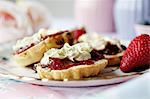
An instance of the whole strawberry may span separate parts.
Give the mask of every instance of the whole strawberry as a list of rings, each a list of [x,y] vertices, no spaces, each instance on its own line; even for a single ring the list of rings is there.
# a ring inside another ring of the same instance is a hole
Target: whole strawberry
[[[146,66],[149,68],[150,64],[150,36],[146,34],[143,34],[133,39],[126,50],[121,61],[120,68],[123,72],[129,72],[137,69],[138,68],[142,67],[142,68]]]

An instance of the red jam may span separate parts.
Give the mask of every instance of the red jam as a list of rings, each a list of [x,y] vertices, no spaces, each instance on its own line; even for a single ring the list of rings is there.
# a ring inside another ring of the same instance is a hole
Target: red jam
[[[105,57],[103,55],[98,53],[99,52],[95,50],[94,49],[91,53],[92,58],[88,60],[81,61],[77,61],[75,60],[74,62],[69,60],[70,59],[63,59],[53,58],[49,58],[50,62],[50,64],[48,64],[48,66],[51,70],[60,70],[67,69],[74,66],[83,65],[89,65],[94,64],[94,62],[103,58]],[[47,66],[41,64],[42,67],[47,67]]]
[[[80,28],[82,29],[76,29],[72,31],[76,40],[78,40],[78,39],[81,35],[86,33],[86,32],[85,28]]]
[[[16,55],[14,54],[19,54],[32,47],[37,44],[35,43],[33,43],[25,47],[21,47],[21,48],[12,54]]]
[[[96,61],[101,59],[104,58],[103,53],[98,53],[100,52],[96,50],[92,50],[90,54],[91,54],[92,60],[95,60]]]
[[[67,69],[74,66],[83,65],[89,65],[94,64],[94,61],[90,60],[80,61],[75,61],[73,62],[69,60],[65,59],[61,60],[63,59],[54,58],[50,58],[51,63],[47,65],[49,66],[48,67],[52,70],[60,70]]]
[[[109,42],[108,42],[105,48],[106,49],[100,50],[99,49],[99,53],[102,53],[108,55],[114,55],[118,53],[122,52],[122,50],[123,48],[123,50],[126,50],[126,47],[123,45],[121,45],[121,46],[122,49],[121,50],[117,45],[112,44]]]

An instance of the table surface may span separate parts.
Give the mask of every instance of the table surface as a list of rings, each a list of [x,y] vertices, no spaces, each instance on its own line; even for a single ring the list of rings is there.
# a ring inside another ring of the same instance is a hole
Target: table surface
[[[53,87],[41,86],[35,85],[19,82],[13,80],[9,80],[4,78],[0,78],[0,96],[4,98],[2,99],[9,99],[11,96],[11,99],[35,99],[33,98],[38,99],[36,98],[41,99],[77,99],[83,95],[87,94],[88,95],[93,93],[94,92],[100,92],[106,89],[117,85],[102,86],[92,87],[76,88],[69,88],[57,87]]]
[[[123,91],[129,89],[124,89],[123,90],[124,86],[128,86],[130,89],[138,88],[138,89],[133,90],[132,92],[138,92],[131,95],[130,94],[130,92],[125,92],[131,96],[129,96],[128,99],[148,99],[149,96],[150,98],[150,79],[148,78],[150,75],[150,73],[147,74],[146,74],[142,77],[136,78],[135,80],[126,82],[128,83],[123,83],[111,85],[103,86],[89,87],[77,88],[73,88],[55,87],[41,86],[29,84],[17,81],[4,78],[0,78],[0,95],[2,99],[86,99],[110,99],[109,94],[111,95],[117,99],[123,99],[122,97],[122,93],[119,93],[117,90],[121,87]],[[58,27],[62,28],[66,27],[71,28],[74,26],[74,23],[69,23],[70,21],[68,20],[64,22],[65,21],[60,20],[56,20],[54,26],[52,27]],[[144,88],[144,94],[141,94],[142,98],[140,97],[136,97],[136,95],[134,95],[142,92],[139,89]],[[137,82],[139,82],[139,86],[142,83],[141,81],[147,81],[145,82],[144,82],[145,87],[139,87],[134,86],[134,85],[136,85],[138,86]],[[106,34],[109,36],[119,37],[119,35],[111,33],[112,34]],[[103,93],[107,92],[109,93],[106,98]],[[135,87],[132,88],[132,85],[133,86]],[[105,98],[103,98],[104,96]],[[126,99],[125,97],[124,99]],[[123,88],[122,87],[123,85]],[[114,91],[115,90],[117,91]],[[111,93],[113,94],[110,94]],[[133,98],[130,98],[131,97]]]

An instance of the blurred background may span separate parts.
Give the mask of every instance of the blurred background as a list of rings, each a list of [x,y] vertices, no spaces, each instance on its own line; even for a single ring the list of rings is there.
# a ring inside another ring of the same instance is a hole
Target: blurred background
[[[77,0],[37,0],[46,6],[51,12],[53,16],[53,17],[60,18],[74,18],[74,11],[75,1]]]
[[[4,42],[9,40],[13,38],[19,38],[23,36],[30,35],[36,32],[41,28],[60,29],[71,29],[77,27],[85,26],[89,33],[96,32],[100,34],[113,35],[122,39],[130,40],[132,39],[137,35],[142,34],[140,33],[145,33],[149,34],[150,28],[150,0],[0,0],[0,35],[3,35],[5,33],[4,37],[0,40],[0,42]]]

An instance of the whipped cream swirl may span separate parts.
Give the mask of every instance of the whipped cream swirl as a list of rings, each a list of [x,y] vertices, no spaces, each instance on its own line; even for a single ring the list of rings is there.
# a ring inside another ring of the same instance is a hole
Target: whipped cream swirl
[[[106,46],[108,42],[109,42],[114,45],[117,45],[118,47],[118,48],[122,49],[121,46],[121,44],[119,40],[107,37],[98,35],[99,34],[94,33],[91,35],[84,34],[79,37],[78,41],[81,42],[87,42],[92,48],[97,50],[101,50],[105,49]]]
[[[91,56],[90,52],[93,50],[91,46],[87,43],[78,43],[72,46],[71,46],[67,43],[65,43],[63,47],[60,49],[53,48],[49,50],[45,53],[43,58],[42,58],[40,62],[41,64],[45,64],[45,65],[49,64],[50,60],[49,62],[49,57],[54,58],[64,59],[67,58],[72,61],[76,60],[79,61],[87,60],[91,58]]]

